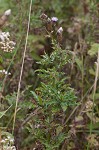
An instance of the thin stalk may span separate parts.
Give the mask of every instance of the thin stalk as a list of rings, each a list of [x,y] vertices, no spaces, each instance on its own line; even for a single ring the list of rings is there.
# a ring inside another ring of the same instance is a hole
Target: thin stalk
[[[94,84],[93,91],[93,101],[92,114],[92,118],[90,124],[90,132],[89,136],[91,136],[93,129],[93,123],[94,111],[95,97],[97,85],[98,78],[99,72],[99,49],[98,52],[98,58],[96,64],[96,72]],[[87,150],[91,149],[90,148],[90,143],[88,141]]]
[[[82,98],[83,100],[84,90],[84,64],[83,53],[81,57],[82,57]]]
[[[13,125],[13,129],[12,132],[14,132],[15,125],[17,110],[18,105],[20,94],[21,82],[22,80],[23,70],[25,59],[27,48],[28,39],[30,26],[30,20],[31,14],[32,4],[32,0],[30,2],[30,3],[29,13],[28,24],[27,30],[26,39],[24,51],[22,61],[22,63],[20,75],[18,86],[17,94],[16,103],[14,115]]]

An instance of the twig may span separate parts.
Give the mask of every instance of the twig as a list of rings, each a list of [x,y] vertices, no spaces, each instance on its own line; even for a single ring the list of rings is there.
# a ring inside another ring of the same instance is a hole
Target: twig
[[[24,121],[21,125],[21,126],[20,130],[21,129],[24,127],[22,126],[26,126],[25,125],[32,117],[36,115],[41,108],[39,107],[35,109]]]

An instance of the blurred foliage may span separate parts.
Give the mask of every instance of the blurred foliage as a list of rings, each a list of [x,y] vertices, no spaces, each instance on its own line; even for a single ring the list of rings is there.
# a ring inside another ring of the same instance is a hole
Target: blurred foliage
[[[97,86],[95,96],[95,100],[93,103],[93,86],[96,74],[96,67],[95,63],[97,60],[97,53],[99,49],[99,0],[48,0],[33,0],[29,35],[26,55],[23,74],[22,78],[20,95],[16,119],[15,130],[13,134],[16,148],[20,150],[34,149],[37,150],[70,150],[77,149],[81,150],[88,149],[99,149],[99,81],[97,81]],[[20,71],[25,42],[28,19],[30,0],[0,0],[0,16],[8,9],[12,9],[12,13],[6,22],[4,26],[0,28],[1,32],[10,32],[11,38],[16,43],[14,51],[11,53],[5,53],[0,49],[0,70],[6,70],[12,74],[5,79],[5,75],[0,72],[0,141],[6,137],[6,133],[10,134],[12,131],[13,118],[15,107]],[[52,33],[50,33],[46,32],[46,23],[42,23],[40,17],[43,12],[50,18],[55,16],[59,19]],[[62,26],[63,28],[63,39],[60,47],[57,41],[57,29]],[[90,136],[90,121],[93,121],[92,133]]]

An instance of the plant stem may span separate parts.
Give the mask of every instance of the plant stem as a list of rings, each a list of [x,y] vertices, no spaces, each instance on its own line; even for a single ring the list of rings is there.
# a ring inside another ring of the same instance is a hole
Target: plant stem
[[[29,35],[30,23],[31,12],[32,6],[32,0],[31,0],[30,4],[29,15],[28,23],[27,32],[26,38],[25,47],[23,55],[22,64],[21,68],[20,77],[19,81],[17,94],[16,103],[14,115],[13,125],[13,129],[12,132],[14,132],[15,125],[16,117],[17,110],[18,104],[20,93],[21,84],[23,72],[24,63],[27,49],[28,35]]]
[[[99,72],[99,49],[98,51],[98,58],[96,64],[96,72],[94,84],[93,91],[93,101],[92,114],[92,118],[90,124],[90,136],[89,134],[90,138],[92,133],[93,127],[93,123],[94,111],[95,97],[97,85],[98,78]],[[88,141],[87,150],[89,150],[90,146]]]

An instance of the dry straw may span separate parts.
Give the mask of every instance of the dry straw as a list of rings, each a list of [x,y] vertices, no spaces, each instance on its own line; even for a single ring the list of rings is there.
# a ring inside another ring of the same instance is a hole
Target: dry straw
[[[29,13],[28,25],[27,30],[26,39],[24,51],[22,60],[22,64],[21,68],[20,77],[18,85],[17,95],[16,102],[15,110],[14,114],[13,127],[13,131],[14,133],[15,124],[17,111],[18,103],[20,95],[21,82],[22,80],[23,70],[25,58],[27,49],[27,45],[29,32],[30,26],[30,20],[31,12],[32,4],[32,0],[31,0],[30,4]]]

